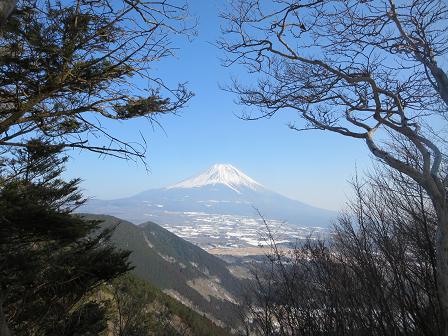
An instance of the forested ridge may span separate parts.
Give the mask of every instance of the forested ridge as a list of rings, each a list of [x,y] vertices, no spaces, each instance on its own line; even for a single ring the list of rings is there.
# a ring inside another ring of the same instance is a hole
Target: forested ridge
[[[141,0],[0,0],[0,336],[26,335],[41,336],[108,335],[112,336],[195,335],[335,336],[340,335],[448,335],[448,170],[447,159],[448,93],[448,6],[445,0],[328,0],[229,0],[219,6],[219,37],[212,43],[231,79],[219,89],[235,99],[240,108],[233,116],[255,126],[280,116],[291,116],[288,129],[303,134],[310,131],[323,137],[328,132],[362,144],[373,162],[364,172],[353,170],[352,193],[336,219],[326,225],[326,235],[310,235],[291,244],[276,236],[277,221],[271,221],[255,205],[238,198],[238,206],[250,205],[264,229],[247,238],[252,251],[262,248],[255,258],[245,254],[237,272],[226,262],[237,256],[219,258],[149,221],[138,226],[111,216],[80,213],[87,200],[81,187],[83,177],[66,170],[68,163],[87,153],[99,159],[118,160],[151,172],[147,151],[152,142],[134,127],[131,136],[122,130],[137,123],[145,128],[163,127],[163,120],[182,113],[194,96],[192,89],[169,71],[158,73],[156,64],[176,61],[178,51],[197,36],[199,25],[188,0],[145,1]],[[179,188],[203,186],[216,191],[219,179],[224,194],[243,193],[233,183],[236,175],[248,189],[262,186],[229,165],[216,165],[207,181],[202,177],[177,184]],[[247,142],[253,144],[253,163],[265,153],[248,131]],[[297,148],[287,142],[274,150],[294,157]],[[209,207],[229,200],[197,199],[201,207]],[[143,199],[137,197],[133,209],[150,209]],[[343,150],[335,145],[333,160],[344,160]],[[328,166],[328,174],[333,174],[332,162],[317,158]],[[178,209],[187,223],[190,209]],[[271,139],[267,128],[260,128],[263,138]],[[227,142],[238,128],[226,130]],[[221,225],[204,218],[205,226]],[[172,204],[186,204],[186,195]],[[201,130],[211,139],[201,119]],[[168,213],[163,204],[151,204]],[[124,170],[119,179],[131,178]],[[151,218],[146,212],[137,218]]]

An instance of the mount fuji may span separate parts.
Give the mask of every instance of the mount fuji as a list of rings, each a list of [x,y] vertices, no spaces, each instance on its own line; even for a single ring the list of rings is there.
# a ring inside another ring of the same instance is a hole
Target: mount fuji
[[[231,189],[241,195],[241,188],[256,190],[261,190],[263,186],[246,175],[230,164],[215,164],[203,173],[197,176],[168,187],[166,189],[174,189],[179,188],[184,189],[195,188],[199,188],[212,185],[214,186],[218,185],[222,185]]]
[[[269,190],[230,164],[215,164],[204,172],[194,177],[164,188],[147,190],[131,197],[113,200],[104,200],[92,199],[81,208],[81,212],[112,215],[138,224],[148,221],[156,222],[176,234],[204,247],[222,246],[224,240],[228,246],[238,247],[243,244],[256,246],[258,242],[256,235],[261,228],[259,219],[258,211],[266,218],[277,226],[283,225],[290,234],[301,228],[302,236],[309,236],[311,232],[328,229],[332,221],[336,216],[336,212],[311,206]]]

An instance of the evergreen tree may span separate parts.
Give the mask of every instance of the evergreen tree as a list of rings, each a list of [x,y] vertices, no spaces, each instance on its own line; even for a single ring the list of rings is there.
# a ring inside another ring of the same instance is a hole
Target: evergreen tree
[[[156,115],[179,111],[193,95],[183,84],[168,88],[152,69],[155,62],[174,55],[174,37],[193,35],[195,25],[189,18],[188,7],[184,0],[168,0],[159,2],[98,0],[66,0],[1,0],[0,8],[0,150],[13,146],[25,146],[28,140],[37,135],[65,147],[82,149],[123,158],[144,158],[145,144],[122,138],[104,124],[111,125],[111,121],[124,121],[137,118],[145,118],[152,122],[157,122]]]
[[[129,252],[116,250],[108,241],[113,230],[99,230],[97,221],[86,221],[80,216],[71,214],[73,210],[84,202],[78,190],[79,179],[64,181],[61,177],[67,157],[61,155],[61,148],[38,140],[32,140],[26,147],[17,150],[1,162],[0,191],[0,301],[4,314],[0,318],[17,335],[95,335],[106,327],[105,315],[106,309],[104,303],[93,300],[89,297],[98,286],[128,271],[130,267],[127,259]],[[2,325],[4,335],[8,334],[7,328]]]

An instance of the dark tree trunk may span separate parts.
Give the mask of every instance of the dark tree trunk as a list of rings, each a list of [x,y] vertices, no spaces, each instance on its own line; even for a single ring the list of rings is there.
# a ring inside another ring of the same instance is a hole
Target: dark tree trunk
[[[446,205],[438,208],[438,221],[439,223],[437,231],[436,243],[437,263],[437,285],[440,305],[441,305],[443,335],[448,336],[448,206]]]
[[[8,327],[6,322],[6,318],[3,309],[3,300],[0,293],[0,336],[12,336],[12,335]]]

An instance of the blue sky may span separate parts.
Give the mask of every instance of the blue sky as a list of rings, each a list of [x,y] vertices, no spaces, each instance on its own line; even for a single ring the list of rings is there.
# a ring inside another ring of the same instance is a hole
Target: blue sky
[[[154,73],[173,86],[178,82],[186,82],[195,95],[186,108],[177,115],[166,115],[158,118],[163,128],[151,126],[145,119],[110,124],[110,130],[122,138],[129,140],[138,140],[140,130],[148,142],[148,155],[147,160],[150,172],[146,173],[144,165],[111,158],[99,158],[96,154],[72,152],[67,172],[68,177],[80,177],[84,180],[82,185],[86,196],[108,199],[125,197],[147,189],[165,186],[200,173],[214,163],[230,163],[267,187],[292,198],[320,207],[338,210],[342,208],[350,192],[349,180],[353,177],[356,168],[362,172],[370,165],[370,157],[364,143],[327,132],[311,131],[299,133],[290,130],[286,124],[297,116],[287,110],[268,120],[244,121],[235,117],[245,109],[233,103],[236,97],[220,89],[218,84],[225,85],[232,76],[249,80],[235,69],[221,68],[219,57],[224,55],[212,44],[219,36],[219,22],[218,13],[221,1],[191,1],[192,14],[199,17],[198,37],[191,42],[182,42],[175,58],[166,59],[154,66]]]

